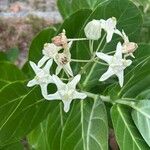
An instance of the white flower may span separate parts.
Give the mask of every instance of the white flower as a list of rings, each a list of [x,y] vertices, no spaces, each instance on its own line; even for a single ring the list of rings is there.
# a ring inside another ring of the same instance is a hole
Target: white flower
[[[121,32],[117,29],[116,30],[116,26],[117,22],[115,17],[111,17],[113,18],[110,18],[106,20],[101,19],[100,21],[102,28],[106,31],[107,35],[106,38],[106,42],[109,43],[110,42],[112,38],[114,33],[118,34],[118,35],[122,36]]]
[[[71,55],[68,53],[58,53],[55,58],[55,61],[57,64],[58,65],[56,69],[56,75],[58,75],[63,68],[65,72],[71,76],[73,76],[73,72],[70,65],[71,59]]]
[[[40,61],[38,63],[38,67],[41,67],[48,59],[52,59],[57,55],[55,54],[59,53],[57,52],[63,48],[59,46],[54,45],[56,44],[50,43],[45,43],[44,45],[44,49],[42,51],[43,55],[44,55]]]
[[[102,81],[106,80],[113,75],[116,75],[118,77],[120,86],[122,87],[123,86],[124,78],[124,69],[127,67],[131,65],[132,61],[130,60],[128,60],[122,59],[122,46],[120,42],[117,45],[116,52],[114,56],[110,56],[106,54],[99,52],[96,53],[97,56],[101,59],[108,63],[109,67],[107,71],[101,76],[100,81]]]
[[[122,31],[122,36],[124,40],[124,42],[122,52],[127,55],[124,56],[129,56],[129,55],[133,57],[134,58],[135,58],[133,54],[133,53],[138,47],[138,45],[136,43],[132,42],[130,42],[128,36],[124,33],[126,32]]]
[[[51,58],[51,61],[50,59],[42,69],[38,67],[35,63],[30,61],[30,64],[32,68],[36,75],[32,80],[28,82],[27,86],[30,87],[34,86],[35,85],[40,85],[42,92],[43,95],[47,95],[47,86],[49,83],[53,83],[53,81],[52,77],[49,72],[50,68],[51,68],[52,62],[53,61]]]
[[[87,38],[93,40],[98,40],[101,36],[101,25],[99,20],[93,20],[91,21],[85,26],[84,31]]]
[[[71,81],[66,84],[62,82],[58,76],[54,75],[53,76],[54,83],[56,84],[58,91],[56,93],[47,95],[47,97],[44,97],[48,100],[62,100],[62,101],[64,105],[64,111],[67,112],[69,111],[70,107],[70,105],[73,99],[84,99],[88,96],[84,93],[79,92],[76,90],[76,86],[79,81],[80,81],[81,75],[80,76],[79,74],[75,76],[72,81]]]

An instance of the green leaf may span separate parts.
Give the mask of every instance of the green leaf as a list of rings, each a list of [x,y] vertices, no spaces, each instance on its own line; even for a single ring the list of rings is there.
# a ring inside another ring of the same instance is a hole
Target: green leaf
[[[89,98],[85,100],[78,102],[79,101],[74,101],[71,108],[70,113],[66,114],[63,112],[61,103],[53,105],[55,109],[51,109],[49,116],[46,121],[39,126],[38,130],[33,131],[29,137],[29,141],[31,145],[36,146],[36,149],[39,150],[42,146],[42,144],[45,144],[47,149],[44,149],[42,150],[55,150],[53,149],[62,150],[70,149],[79,150],[92,150],[90,149],[98,150],[102,149],[107,150],[108,148],[108,129],[106,111],[105,107],[103,103],[99,97],[95,96],[95,98],[93,99]],[[39,135],[39,131],[40,127],[42,132]],[[44,142],[41,142],[41,137],[43,140],[42,141]]]
[[[0,80],[12,82],[14,81],[25,80],[26,78],[26,77],[21,70],[20,70],[14,65],[8,62],[0,62]]]
[[[136,150],[149,150],[149,148],[148,146],[142,138],[140,134],[135,126],[133,121],[132,120],[129,108],[127,107],[128,108],[118,105],[116,105],[112,107],[111,112],[112,119],[115,132],[116,138],[120,148],[120,150],[125,150],[129,149]]]
[[[10,84],[4,88],[0,91],[0,147],[2,147],[11,143],[18,141],[22,138],[32,130],[42,121],[45,119],[49,112],[49,106],[50,106],[48,102],[44,100],[39,89],[40,88],[34,88],[30,90],[26,87],[26,83],[25,85],[19,82],[15,82],[15,83]]]
[[[61,14],[63,18],[66,18],[73,14],[75,12],[81,9],[85,9],[86,8],[91,9],[91,10],[95,8],[98,4],[103,2],[107,0],[83,0],[85,1],[81,0],[58,0],[57,3],[57,5]]]
[[[132,117],[134,121],[134,122],[136,125],[142,136],[149,146],[150,148],[150,133],[149,135],[150,131],[150,101],[148,100],[143,100],[141,101],[140,101],[133,106],[134,110],[132,112]]]
[[[4,149],[1,150],[24,150],[23,144],[20,142],[16,142],[18,143],[15,143],[8,145],[2,148]]]
[[[7,57],[5,53],[4,52],[0,52],[0,61],[7,61]]]
[[[137,7],[131,2],[127,0],[111,0],[104,3],[97,6],[97,7],[91,14],[87,19],[85,24],[90,21],[94,19],[107,19],[113,16],[117,18],[117,28],[120,30],[124,29],[128,36],[131,41],[137,41],[139,38],[139,33],[141,28],[142,22],[142,18],[141,13]],[[89,63],[89,65],[86,70],[85,68],[84,80],[82,84],[87,86],[88,87],[83,87],[89,89],[89,87],[91,88],[96,85],[100,85],[101,83],[98,81],[101,75],[107,70],[106,66],[100,65],[96,63]],[[78,59],[90,59],[89,45],[87,40],[87,42],[83,41],[85,42],[78,42],[77,45],[76,55]],[[103,42],[100,50],[103,50],[103,52],[110,52],[115,50],[116,48],[117,42],[121,40],[121,38],[115,35],[114,34],[112,42],[108,43],[104,49],[103,49],[104,44]],[[85,25],[81,29],[80,33],[80,37],[85,37],[84,33],[84,29]],[[94,49],[96,49],[100,41],[94,41]],[[82,66],[80,64],[78,68],[80,70],[81,67],[83,67],[83,63]],[[111,83],[111,79],[107,81]],[[103,84],[105,84],[106,83],[102,83]]]

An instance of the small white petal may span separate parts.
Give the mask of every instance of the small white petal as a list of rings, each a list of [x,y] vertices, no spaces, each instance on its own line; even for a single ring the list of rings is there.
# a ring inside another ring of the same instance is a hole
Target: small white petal
[[[103,60],[109,64],[112,58],[113,57],[106,54],[99,52],[96,53],[96,54],[99,58]]]
[[[112,39],[114,31],[110,31],[112,30],[108,31],[107,30],[106,42],[109,43]]]
[[[55,92],[57,93],[46,95],[44,95],[44,98],[47,100],[60,100],[62,98],[60,97],[58,92]]]
[[[109,67],[107,71],[103,74],[99,80],[100,81],[105,81],[106,80],[113,75],[114,75],[114,74],[113,70]]]
[[[74,96],[73,100],[74,99],[84,99],[88,96],[84,93],[83,93],[75,91]]]
[[[122,46],[120,42],[118,42],[115,55],[114,56],[119,59],[122,59]]]
[[[127,67],[131,65],[132,64],[132,60],[126,60],[126,65]]]
[[[71,100],[65,100],[67,101],[63,101],[64,105],[64,111],[67,113],[68,112],[70,108]]]
[[[44,64],[49,58],[50,57],[44,56],[42,58],[38,63],[38,67],[42,67]]]
[[[69,61],[67,64],[63,66],[65,72],[66,72],[71,76],[73,76],[73,72],[71,68]]]
[[[129,42],[129,38],[128,37],[125,33],[123,29],[122,32],[123,38],[125,43],[128,43]]]
[[[34,78],[33,80],[29,81],[27,85],[29,87],[31,87],[38,84],[36,80]]]
[[[49,73],[50,68],[51,68],[53,61],[53,59],[50,59],[43,68],[43,70],[47,73]]]
[[[72,81],[68,83],[68,86],[75,89],[77,84],[80,80],[81,76],[80,74],[79,74],[75,76]]]
[[[70,41],[68,44],[68,49],[70,49],[73,43],[73,41]]]
[[[121,36],[122,38],[122,33],[117,29],[115,29],[114,33],[115,33]]]
[[[33,62],[31,60],[30,63],[29,61],[30,65],[36,74],[42,70]]]
[[[64,87],[66,84],[62,82],[58,76],[54,75],[52,77],[54,82],[56,85],[59,91],[59,89],[63,89],[61,88]]]
[[[62,69],[62,66],[58,65],[56,69],[55,74],[58,75]]]
[[[119,72],[116,74],[119,80],[119,83],[122,88],[124,81],[124,72],[122,71],[120,72]]]

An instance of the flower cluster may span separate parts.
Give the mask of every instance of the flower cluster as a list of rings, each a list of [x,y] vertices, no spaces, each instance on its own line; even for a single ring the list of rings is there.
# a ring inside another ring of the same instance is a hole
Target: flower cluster
[[[100,52],[96,52],[97,57],[105,61],[109,66],[108,70],[100,77],[100,81],[104,81],[106,80],[113,75],[115,75],[118,77],[120,86],[122,87],[124,82],[124,69],[132,64],[132,61],[128,59],[125,59],[129,56],[131,56],[134,58],[133,52],[138,48],[137,44],[133,42],[130,42],[128,37],[125,33],[123,29],[121,33],[116,27],[117,23],[117,21],[115,17],[113,17],[106,20],[102,19],[98,20],[93,20],[88,23],[84,29],[86,37],[90,40],[96,40],[100,39],[101,35],[101,31],[104,30],[106,33],[106,42],[108,43],[112,40],[113,34],[116,34],[122,37],[124,41],[124,42],[122,45],[121,42],[118,43],[116,49],[114,56],[111,56],[107,54]],[[124,58],[123,56],[124,53]]]
[[[37,64],[30,61],[31,66],[36,75],[32,80],[28,82],[27,87],[31,87],[38,84],[41,88],[41,92],[43,96],[46,100],[62,100],[64,107],[64,111],[67,112],[69,111],[70,105],[73,99],[84,99],[88,96],[83,92],[78,92],[76,87],[81,77],[81,73],[74,76],[73,71],[70,64],[73,59],[71,59],[71,53],[70,51],[73,41],[86,40],[92,41],[101,39],[101,33],[103,29],[106,33],[106,44],[112,40],[113,34],[116,34],[122,37],[125,43],[118,42],[116,50],[113,56],[97,51],[100,49],[98,49],[91,54],[92,56],[92,60],[99,58],[106,62],[109,66],[107,71],[100,77],[100,81],[106,80],[113,75],[115,75],[118,77],[120,86],[123,87],[124,77],[124,69],[131,65],[132,61],[129,59],[125,59],[129,56],[134,57],[133,53],[138,47],[136,43],[130,42],[127,36],[123,30],[121,32],[116,28],[117,22],[116,18],[113,17],[106,20],[103,19],[90,21],[84,28],[86,38],[68,39],[64,30],[58,35],[52,38],[52,43],[45,43],[42,52],[43,56],[42,57]],[[47,89],[49,84],[56,84],[57,90],[54,94],[49,94]],[[64,80],[58,76],[60,73],[63,69],[68,78],[68,83],[65,83],[61,80]],[[51,69],[54,62],[57,66],[54,74],[51,74]],[[84,60],[80,60],[76,59],[75,62],[87,62]],[[88,61],[91,62],[91,60]],[[93,58],[94,54],[94,59]]]

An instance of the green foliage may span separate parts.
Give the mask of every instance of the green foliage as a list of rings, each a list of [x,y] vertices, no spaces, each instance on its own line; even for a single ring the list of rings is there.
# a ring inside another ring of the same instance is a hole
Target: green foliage
[[[150,146],[149,137],[150,113],[149,109],[150,89],[150,44],[138,44],[138,48],[134,54],[133,64],[125,70],[125,84],[121,89],[117,80],[113,77],[104,82],[98,82],[99,78],[106,70],[108,66],[100,64],[96,62],[92,62],[92,57],[89,48],[89,41],[78,41],[74,42],[71,48],[71,59],[91,60],[87,62],[71,62],[71,66],[73,70],[74,75],[78,74],[82,74],[81,81],[77,88],[87,93],[88,97],[84,100],[75,100],[71,105],[71,110],[67,113],[64,112],[62,102],[58,101],[47,101],[43,98],[39,86],[32,88],[28,88],[26,80],[33,79],[35,75],[28,62],[32,61],[37,64],[42,57],[42,51],[45,43],[50,43],[52,38],[62,32],[64,28],[66,31],[66,35],[69,39],[74,38],[85,38],[84,29],[85,25],[90,21],[94,19],[106,19],[114,16],[117,20],[117,28],[120,30],[124,29],[131,41],[136,42],[140,40],[140,33],[143,21],[140,9],[133,2],[126,0],[84,0],[58,0],[58,6],[63,17],[66,18],[63,23],[59,28],[48,28],[44,29],[36,35],[31,44],[29,51],[28,61],[21,70],[8,62],[1,62],[7,60],[6,54],[0,52],[0,139],[0,149],[9,150],[14,149],[19,150],[23,149],[20,141],[27,137],[30,149],[41,150],[101,150],[99,149],[108,150],[108,136],[109,126],[112,121],[115,134],[120,150],[134,149],[135,150],[148,150]],[[105,40],[101,43],[100,50],[105,53],[115,51],[116,45],[122,39],[114,34],[112,42],[105,44]],[[17,56],[17,50],[12,54],[11,52],[9,60],[14,61]],[[101,40],[93,42],[95,50]],[[106,104],[108,101],[110,104],[106,111]],[[53,87],[48,87],[50,92],[54,90]],[[63,70],[61,76],[65,78]],[[56,66],[52,66],[53,71]],[[103,93],[107,96],[102,96]]]
[[[108,132],[107,119],[105,107],[103,103],[99,98],[100,97],[94,97],[94,99],[89,98],[84,101],[78,102],[74,102],[72,106],[71,111],[68,115],[64,115],[61,104],[60,103],[56,105],[55,104],[55,109],[51,109],[50,113],[47,119],[34,131],[29,135],[29,142],[33,145],[32,147],[38,150],[40,150],[43,145],[46,147],[43,150],[51,149],[50,150],[56,149],[58,150],[60,149],[64,150],[69,149],[79,149],[84,150],[82,149],[89,150],[93,149],[95,150],[104,149],[108,149],[108,145],[107,141],[108,137]],[[39,131],[41,130],[42,132]]]

